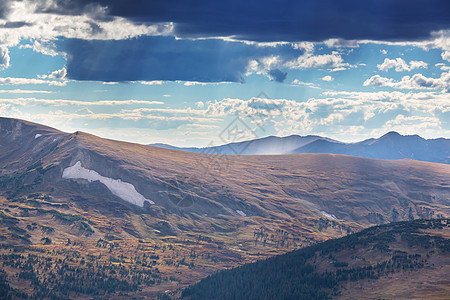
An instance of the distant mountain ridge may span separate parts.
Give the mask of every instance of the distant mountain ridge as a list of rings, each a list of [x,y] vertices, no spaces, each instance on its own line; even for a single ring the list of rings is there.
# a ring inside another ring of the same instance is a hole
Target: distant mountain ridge
[[[236,142],[218,146],[206,147],[178,147],[162,143],[150,144],[152,146],[168,149],[199,153],[212,154],[235,155],[272,155],[287,154],[299,148],[316,141],[321,140],[333,143],[340,143],[339,141],[315,135],[302,136],[296,135],[290,135],[292,136],[282,137],[272,136],[241,142]]]
[[[177,147],[165,144],[152,144],[151,146],[175,150],[200,153],[231,155],[271,155],[305,153],[322,153],[348,155],[366,158],[379,159],[403,159],[407,158],[422,161],[450,164],[450,139],[441,138],[433,139],[425,139],[417,135],[401,135],[396,132],[392,131],[387,133],[379,138],[372,138],[354,143],[346,143],[324,137],[312,135],[304,136],[293,135],[286,137],[278,137],[274,136],[242,142],[232,143],[214,147],[197,148],[193,147],[189,148]]]

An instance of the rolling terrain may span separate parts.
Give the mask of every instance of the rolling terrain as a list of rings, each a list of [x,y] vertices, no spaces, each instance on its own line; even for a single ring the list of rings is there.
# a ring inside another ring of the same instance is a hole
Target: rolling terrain
[[[450,214],[450,165],[409,160],[379,160],[332,154],[251,155],[241,156],[193,153],[104,139],[82,132],[66,133],[42,125],[14,119],[0,118],[0,234],[4,276],[9,283],[12,293],[67,298],[84,295],[113,295],[154,296],[163,291],[172,291],[191,284],[214,272],[272,256],[358,231],[370,226],[396,221],[424,218],[448,218]]]

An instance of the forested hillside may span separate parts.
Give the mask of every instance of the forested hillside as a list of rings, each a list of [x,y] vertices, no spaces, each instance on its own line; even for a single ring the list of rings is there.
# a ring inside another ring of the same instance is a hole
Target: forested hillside
[[[341,296],[344,289],[353,288],[351,283],[368,279],[372,281],[397,273],[409,273],[414,272],[418,275],[443,267],[440,271],[447,274],[448,270],[450,242],[448,238],[450,219],[418,220],[407,222],[402,222],[372,227],[361,232],[338,239],[330,240],[319,244],[261,261],[217,273],[184,290],[183,297],[193,299],[324,299]],[[439,293],[440,287],[435,290],[428,290],[428,296],[435,299],[444,296]],[[440,285],[448,284],[448,277],[443,276]],[[392,281],[391,285],[403,283]],[[442,265],[437,265],[435,261],[440,261]],[[400,297],[403,295],[391,295]],[[381,290],[380,296],[384,295]]]

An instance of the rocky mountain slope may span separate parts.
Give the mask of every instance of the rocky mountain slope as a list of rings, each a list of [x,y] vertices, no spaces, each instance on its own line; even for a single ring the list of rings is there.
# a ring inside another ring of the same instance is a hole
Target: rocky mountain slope
[[[0,118],[0,227],[1,253],[8,254],[14,249],[23,256],[19,265],[8,267],[5,271],[13,289],[20,291],[23,286],[30,295],[39,291],[48,296],[50,292],[44,288],[51,278],[62,286],[65,279],[41,265],[30,271],[30,253],[38,256],[40,261],[50,260],[53,267],[59,266],[56,261],[65,259],[67,268],[79,272],[73,285],[64,287],[71,296],[90,294],[81,288],[89,276],[105,274],[114,284],[114,290],[100,285],[91,288],[102,294],[131,293],[136,296],[148,296],[163,290],[171,290],[191,283],[219,269],[228,268],[358,231],[369,226],[401,220],[450,216],[450,165],[407,160],[377,160],[331,154],[308,154],[248,156],[211,155],[165,149],[104,139],[81,132],[70,134],[37,124],[14,119]],[[56,291],[55,298],[63,295]],[[133,269],[138,261],[139,269]]]

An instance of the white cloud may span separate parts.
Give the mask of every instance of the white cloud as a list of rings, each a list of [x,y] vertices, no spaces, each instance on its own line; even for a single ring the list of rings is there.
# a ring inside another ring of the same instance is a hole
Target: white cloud
[[[299,79],[295,79],[292,81],[292,85],[301,86],[307,86],[311,88],[319,89],[319,87],[313,84],[314,83],[300,81]]]
[[[159,105],[164,104],[164,102],[158,101],[134,100],[110,100],[88,101],[71,100],[57,99],[46,99],[28,98],[6,99],[0,99],[0,103],[6,103],[18,105],[23,106],[69,106],[115,106],[138,105]]]
[[[362,92],[326,91],[320,96],[306,100],[272,99],[252,98],[247,100],[231,98],[212,101],[201,101],[203,105],[199,103],[185,109],[142,107],[134,109],[124,108],[121,104],[135,104],[144,105],[145,101],[133,100],[122,101],[106,100],[100,103],[71,100],[36,99],[32,98],[8,99],[0,99],[0,115],[21,118],[43,123],[68,131],[80,130],[79,124],[96,124],[88,131],[117,139],[111,132],[115,132],[114,124],[120,121],[122,129],[133,128],[133,134],[143,127],[154,133],[162,130],[174,129],[170,133],[175,139],[185,132],[190,135],[207,137],[216,136],[223,128],[220,122],[238,116],[255,128],[271,129],[277,135],[302,134],[321,134],[346,140],[373,136],[375,131],[382,127],[382,131],[397,129],[405,134],[408,126],[414,126],[411,132],[433,136],[450,135],[445,119],[450,109],[448,94],[434,91],[411,92],[393,91]],[[99,105],[111,105],[105,114]],[[36,105],[41,113],[28,115],[27,111],[37,110]],[[145,142],[143,137],[133,136],[133,140]],[[130,140],[130,136],[123,134],[119,137]],[[376,135],[386,133],[377,131]],[[423,132],[416,131],[423,127]],[[383,127],[384,123],[391,128]],[[152,136],[147,133],[145,138]],[[76,111],[73,106],[79,106]],[[164,139],[164,134],[158,133]]]
[[[139,81],[140,84],[147,85],[161,85],[165,82],[161,80],[155,80],[153,81]]]
[[[298,69],[319,68],[326,68],[324,67],[335,69],[340,67],[340,70],[345,69],[351,67],[351,64],[345,63],[340,53],[334,50],[331,54],[327,54],[315,55],[311,52],[307,52],[300,56],[296,59],[286,63],[285,66],[291,69]]]
[[[377,66],[379,70],[383,71],[387,71],[392,68],[394,68],[396,72],[409,71],[419,68],[426,68],[428,67],[427,63],[426,63],[422,61],[410,61],[410,63],[409,64],[405,62],[402,58],[398,58],[394,59],[385,58],[384,62],[382,64],[378,64]]]
[[[38,76],[39,78],[48,79],[46,78],[53,79],[65,79],[65,78],[67,74],[67,70],[65,68],[61,68],[63,69],[53,71],[50,75],[42,75]]]
[[[436,134],[436,128],[441,128],[442,124],[441,120],[437,117],[433,116],[406,116],[403,114],[399,114],[393,119],[388,121],[381,127],[372,131],[374,135],[380,135],[385,133],[389,131],[396,131],[405,134],[409,135],[418,134],[422,135],[427,133]]]
[[[368,79],[362,84],[365,86],[369,86],[390,87],[400,89],[433,89],[442,90],[448,92],[450,88],[450,72],[443,72],[439,78],[433,78],[427,77],[419,73],[412,76],[404,76],[400,81],[396,81],[391,78],[382,77],[379,75],[375,75]]]
[[[435,65],[435,66],[440,68],[442,71],[450,71],[450,66],[448,66],[443,63],[438,63],[436,64]]]
[[[284,99],[271,99],[268,106],[264,99],[253,98],[248,100],[226,98],[219,101],[207,102],[206,114],[213,116],[239,116],[245,120],[257,125],[253,120],[265,119],[265,124],[272,123],[278,135],[298,134],[305,132],[317,134],[323,130],[329,135],[334,135],[348,141],[350,132],[354,135],[361,134],[372,135],[373,128],[378,128],[390,120],[394,119],[401,113],[409,118],[399,122],[405,126],[416,116],[427,118],[428,128],[427,135],[435,136],[450,132],[444,129],[442,124],[445,117],[441,112],[450,111],[450,105],[447,94],[432,92],[404,93],[399,91],[389,92],[382,91],[378,92],[323,92],[324,98],[311,98],[304,102]],[[271,104],[280,109],[271,109]],[[376,127],[372,124],[381,124]]]
[[[450,51],[443,51],[441,54],[443,60],[445,60],[450,61]]]
[[[80,109],[74,112],[77,114],[93,114],[93,112],[89,109],[85,107],[85,108]]]
[[[36,7],[44,3],[40,1],[27,0],[25,1],[14,1],[11,6],[11,10],[4,22],[25,22],[30,25],[17,28],[0,28],[0,43],[8,47],[17,45],[21,39],[29,39],[47,41],[55,40],[58,37],[88,39],[100,39],[104,40],[115,39],[126,39],[136,37],[142,35],[168,35],[172,33],[174,25],[170,22],[147,25],[134,23],[124,18],[119,17],[107,18],[98,17],[104,12],[105,7],[95,11],[95,14],[91,11],[79,16],[47,13],[36,13]],[[35,50],[43,49],[46,53],[46,47],[40,49],[41,44],[29,45]]]
[[[304,51],[304,53],[296,58],[295,59],[287,60],[278,55],[273,55],[262,58],[249,61],[247,68],[247,76],[253,73],[264,75],[271,80],[283,81],[277,79],[272,72],[277,70],[277,73],[285,73],[280,70],[287,69],[300,69],[323,68],[327,68],[331,71],[341,71],[355,66],[346,63],[342,57],[342,54],[338,51],[332,51],[331,54],[324,54],[314,55],[314,43],[308,42],[302,42],[298,43],[292,43],[291,46],[295,49]],[[334,40],[329,40],[330,46]]]
[[[352,48],[359,47],[359,45],[358,41],[354,40],[347,40],[339,38],[340,39],[333,38],[335,39],[329,39],[323,42],[329,47],[332,47],[339,48],[343,47],[348,48]]]
[[[54,93],[53,91],[35,90],[27,90],[19,89],[15,89],[13,90],[0,90],[0,93],[18,94],[39,94],[37,93],[44,94],[49,94]]]
[[[185,84],[183,85],[188,86],[193,86],[198,85],[205,86],[208,84],[204,82],[191,81],[187,81],[183,83]]]
[[[182,84],[185,86],[194,86],[198,85],[202,86],[213,85],[228,84],[232,82],[225,82],[227,81],[221,82],[207,82],[189,81],[185,81],[177,80],[176,83]]]
[[[387,55],[388,52],[386,51],[388,50],[382,49],[380,51],[383,55]]]
[[[18,49],[31,49],[36,52],[41,53],[45,55],[51,56],[55,56],[59,54],[54,49],[54,45],[52,42],[45,40],[40,42],[36,40],[31,44],[20,45]]]
[[[8,48],[4,46],[0,46],[0,70],[8,68],[10,64],[10,58]]]
[[[4,78],[0,78],[0,84],[16,85],[33,84],[46,84],[52,86],[65,86],[67,82],[63,81],[58,81],[48,80],[29,78],[17,78],[8,77]]]
[[[323,79],[321,80],[325,81],[330,82],[334,80],[334,78],[328,75],[325,76],[321,78]]]

